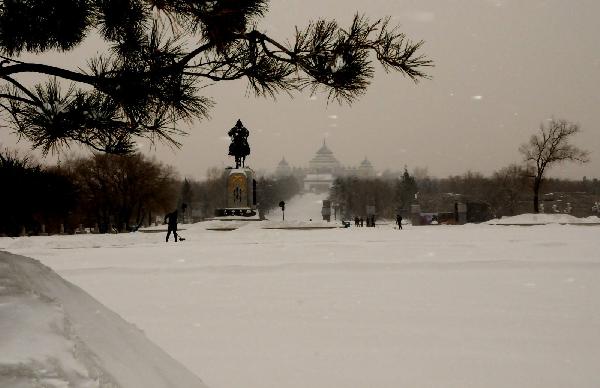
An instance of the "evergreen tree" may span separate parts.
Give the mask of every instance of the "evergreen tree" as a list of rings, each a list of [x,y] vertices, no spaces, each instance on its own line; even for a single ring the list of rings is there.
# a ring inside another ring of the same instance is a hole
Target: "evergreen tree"
[[[48,231],[58,231],[60,224],[65,223],[76,206],[77,189],[73,183],[57,169],[47,169],[36,163],[28,156],[20,156],[15,152],[7,150],[0,150],[0,181],[2,185],[0,192],[0,233],[15,236],[19,234],[24,227],[27,231],[39,232],[42,224],[46,226]]]
[[[268,0],[0,0],[0,110],[15,131],[46,153],[76,142],[97,151],[122,154],[135,152],[135,138],[147,138],[178,146],[177,136],[184,133],[175,124],[206,118],[214,101],[200,93],[203,87],[216,82],[247,79],[249,89],[259,96],[274,96],[278,93],[307,89],[312,92],[322,89],[334,100],[351,102],[365,91],[374,74],[372,54],[386,70],[395,70],[415,81],[426,78],[425,69],[433,63],[419,52],[423,41],[413,42],[390,23],[390,18],[373,21],[357,14],[348,28],[342,28],[333,20],[317,20],[295,30],[295,36],[284,43],[278,42],[258,27],[259,20],[267,12]],[[60,67],[45,61],[48,52],[70,52],[91,36],[102,38],[107,48],[88,60],[85,68]],[[35,62],[28,61],[27,53],[38,54]],[[26,80],[46,80],[31,87]]]

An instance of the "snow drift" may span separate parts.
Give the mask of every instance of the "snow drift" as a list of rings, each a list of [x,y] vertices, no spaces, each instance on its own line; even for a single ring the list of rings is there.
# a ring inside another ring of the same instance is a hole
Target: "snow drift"
[[[537,214],[523,214],[515,216],[504,217],[486,222],[487,224],[496,225],[535,225],[558,224],[596,224],[600,223],[600,219],[596,216],[592,216],[585,218],[579,218],[569,214],[553,213],[552,214],[546,213],[541,213]]]
[[[172,387],[205,387],[201,380],[147,339],[139,329],[105,307],[76,286],[66,281],[49,268],[30,258],[0,252],[0,387],[29,387],[33,386],[54,387],[125,387],[129,388]]]

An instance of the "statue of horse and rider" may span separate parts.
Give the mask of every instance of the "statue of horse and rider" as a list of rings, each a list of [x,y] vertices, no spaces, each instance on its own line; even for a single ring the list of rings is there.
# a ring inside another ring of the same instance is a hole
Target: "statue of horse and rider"
[[[233,128],[229,130],[228,134],[231,139],[231,143],[229,146],[229,155],[234,156],[236,164],[236,169],[241,167],[245,167],[245,159],[250,153],[250,147],[247,140],[249,133],[248,129],[245,128],[239,119],[236,124]]]

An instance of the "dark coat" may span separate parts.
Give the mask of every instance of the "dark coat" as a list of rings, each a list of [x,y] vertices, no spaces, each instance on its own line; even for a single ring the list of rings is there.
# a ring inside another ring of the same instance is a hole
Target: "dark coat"
[[[166,215],[164,220],[166,224],[168,221],[168,225],[169,229],[176,229],[177,225],[178,217],[178,212],[177,210],[175,211]]]

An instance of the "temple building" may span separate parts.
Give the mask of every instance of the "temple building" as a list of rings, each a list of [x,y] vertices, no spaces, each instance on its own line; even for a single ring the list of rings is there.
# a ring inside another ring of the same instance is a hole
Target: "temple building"
[[[333,153],[327,146],[325,140],[323,140],[323,144],[321,148],[317,151],[314,157],[309,161],[308,172],[314,174],[328,174],[339,175],[343,169],[339,161],[335,157]]]
[[[339,162],[324,140],[322,145],[308,163],[308,167],[303,168],[291,167],[284,157],[279,163],[275,171],[275,176],[280,177],[292,175],[296,176],[303,181],[304,190],[310,192],[326,192],[332,187],[336,178],[347,176],[356,176],[362,178],[376,177],[376,172],[371,162],[366,158],[360,163],[358,167],[345,167]]]
[[[283,157],[281,161],[279,163],[275,171],[275,176],[280,177],[288,176],[292,175],[292,169],[289,164],[285,159],[285,157]]]
[[[375,170],[371,162],[365,157],[365,159],[363,160],[358,168],[358,174],[356,174],[360,177],[366,178],[373,177],[376,175]]]
[[[304,191],[309,192],[315,192],[319,193],[323,192],[327,192],[333,185],[335,178],[333,174],[329,173],[314,174],[308,173],[304,178],[303,183]]]

